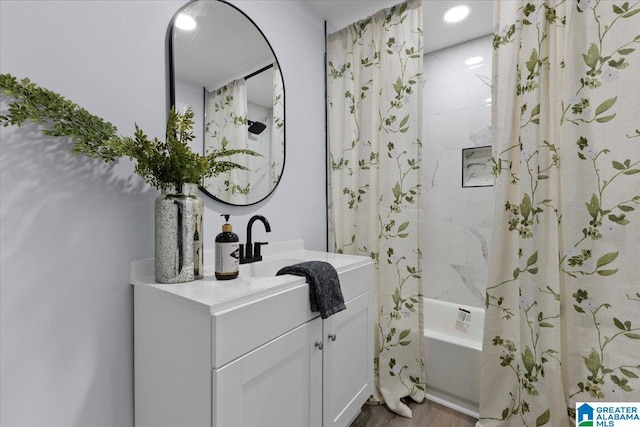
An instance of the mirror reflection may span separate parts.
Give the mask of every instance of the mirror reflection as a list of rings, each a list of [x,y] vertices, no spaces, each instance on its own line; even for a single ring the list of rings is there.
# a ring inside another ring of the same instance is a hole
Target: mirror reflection
[[[173,75],[170,81],[172,103],[179,111],[191,107],[196,117],[195,133],[197,143],[205,153],[219,149],[247,149],[257,152],[260,156],[232,156],[230,160],[246,166],[248,170],[236,170],[206,180],[201,186],[204,192],[222,202],[234,205],[250,205],[263,200],[275,189],[283,172],[285,156],[284,89],[283,79],[275,56],[268,42],[260,30],[244,13],[224,1],[212,0],[194,0],[177,12],[170,27],[170,53]]]

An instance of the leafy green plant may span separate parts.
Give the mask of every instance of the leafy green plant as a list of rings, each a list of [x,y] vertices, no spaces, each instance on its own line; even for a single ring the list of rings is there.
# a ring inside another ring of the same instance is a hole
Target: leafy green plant
[[[9,74],[0,74],[0,86],[5,97],[13,99],[8,105],[8,113],[0,116],[0,125],[6,127],[10,125],[19,127],[28,121],[42,126],[42,134],[50,136],[70,138],[75,144],[71,152],[110,162],[124,156],[136,161],[135,172],[149,184],[159,189],[165,189],[175,185],[179,186],[185,183],[201,183],[203,179],[236,169],[246,170],[246,166],[227,160],[231,156],[240,154],[255,156],[260,155],[254,151],[243,149],[220,149],[204,155],[191,151],[188,144],[195,138],[192,131],[194,112],[190,109],[180,114],[173,109],[169,112],[165,142],[155,138],[151,139],[136,125],[133,137],[118,136],[117,129],[114,125],[91,113],[59,94],[37,85],[26,78],[20,80]]]

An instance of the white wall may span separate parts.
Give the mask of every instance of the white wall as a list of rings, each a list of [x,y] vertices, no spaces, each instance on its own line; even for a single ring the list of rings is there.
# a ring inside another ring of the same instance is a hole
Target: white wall
[[[491,75],[492,41],[490,35],[425,55],[424,69],[423,148],[423,185],[422,204],[425,210],[421,231],[423,263],[424,296],[467,305],[483,307],[488,271],[488,255],[492,221],[493,187],[462,188],[462,148],[491,145]],[[465,66],[465,59],[480,55],[485,61],[474,66]]]
[[[158,193],[142,184],[127,159],[113,165],[70,155],[70,144],[39,136],[35,127],[1,129],[0,190],[0,314],[1,363],[0,418],[1,426],[133,426],[133,380],[132,291],[128,283],[130,260],[153,256],[153,201]],[[165,31],[172,14],[185,2],[164,0],[111,1],[1,1],[0,6],[0,72],[28,78],[69,98],[115,124],[122,134],[132,134],[135,120],[149,135],[163,137],[166,116]],[[247,219],[257,212],[269,218],[273,232],[267,236],[257,226],[254,237],[273,241],[304,237],[310,249],[325,249],[325,207],[323,39],[322,21],[306,14],[304,7],[292,1],[236,1],[238,5],[261,27],[279,58],[286,86],[287,120],[287,160],[281,184],[269,200],[251,207],[230,207],[205,199],[205,247],[211,248],[223,221],[218,215],[228,211],[242,240]]]

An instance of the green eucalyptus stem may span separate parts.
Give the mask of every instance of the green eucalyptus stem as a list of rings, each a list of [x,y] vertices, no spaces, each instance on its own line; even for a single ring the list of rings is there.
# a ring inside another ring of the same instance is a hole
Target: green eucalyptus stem
[[[0,86],[5,97],[14,99],[8,106],[8,115],[0,115],[0,125],[6,127],[10,125],[20,127],[26,122],[30,121],[43,127],[41,133],[48,136],[63,137],[68,137],[76,143],[73,149],[73,154],[81,154],[95,158],[100,158],[107,162],[113,161],[121,155],[121,139],[117,134],[117,127],[90,113],[76,104],[60,95],[45,88],[40,87],[26,78],[19,81],[10,74],[0,74]]]
[[[191,151],[189,144],[194,138],[193,132],[194,114],[190,108],[183,114],[172,109],[169,113],[165,142],[156,138],[150,139],[136,123],[134,137],[120,137],[115,126],[53,91],[40,87],[26,78],[20,80],[9,74],[0,74],[0,85],[4,96],[12,100],[8,104],[8,113],[0,116],[0,125],[19,127],[29,121],[42,127],[41,133],[50,136],[70,138],[75,144],[72,150],[73,154],[80,154],[110,162],[125,156],[136,161],[135,172],[147,183],[158,189],[163,189],[188,183],[202,184],[203,179],[236,169],[247,170],[245,166],[227,159],[232,156],[239,155],[260,156],[255,151],[244,149],[223,149],[204,155]]]

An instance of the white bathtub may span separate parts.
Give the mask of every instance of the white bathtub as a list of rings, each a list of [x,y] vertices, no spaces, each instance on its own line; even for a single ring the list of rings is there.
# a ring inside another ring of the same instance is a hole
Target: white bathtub
[[[426,372],[426,398],[477,419],[479,410],[479,390],[484,319],[484,309],[425,298],[424,303],[425,366]]]

